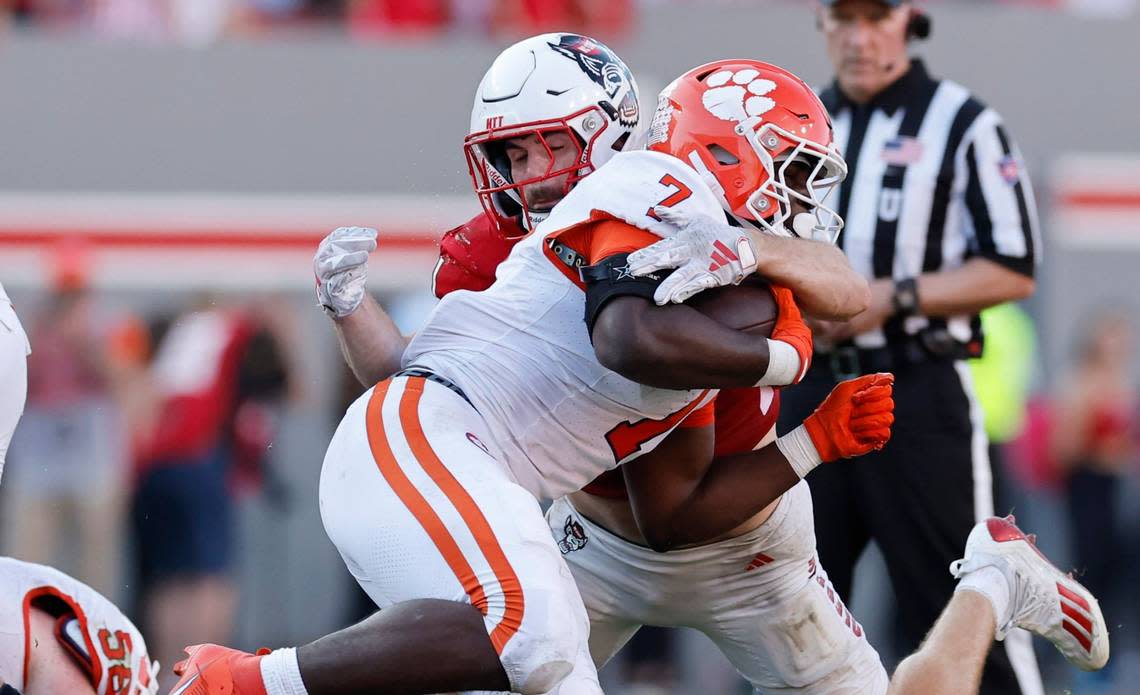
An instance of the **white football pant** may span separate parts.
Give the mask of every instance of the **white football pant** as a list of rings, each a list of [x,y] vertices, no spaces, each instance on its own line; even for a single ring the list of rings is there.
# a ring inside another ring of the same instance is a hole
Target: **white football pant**
[[[589,647],[595,664],[600,668],[644,625],[693,628],[705,633],[758,692],[805,695],[881,695],[887,691],[888,677],[877,654],[858,623],[834,591],[815,554],[813,511],[808,486],[802,481],[783,496],[769,520],[749,533],[716,543],[663,553],[626,541],[580,515],[566,497],[555,502],[547,514],[549,525],[573,574],[590,619]]]
[[[420,377],[398,376],[370,389],[348,409],[327,450],[320,481],[320,507],[325,529],[358,583],[381,608],[412,599],[445,599],[474,605],[483,613],[486,629],[516,693],[542,693],[553,689],[573,671],[567,693],[600,694],[595,668],[585,656],[589,626],[584,606],[534,497],[513,480],[507,468],[496,459],[496,449],[478,412],[461,396],[444,385]]]

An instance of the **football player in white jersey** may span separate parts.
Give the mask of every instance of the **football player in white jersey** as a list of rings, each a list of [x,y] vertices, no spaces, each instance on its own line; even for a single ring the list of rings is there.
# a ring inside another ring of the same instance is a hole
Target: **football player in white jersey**
[[[638,153],[672,172],[689,194],[679,197],[657,178],[630,180],[642,190],[589,190],[587,176],[573,190],[585,204],[596,203],[621,216],[635,199],[642,208],[630,217],[659,231],[656,237],[615,219],[592,229],[588,215],[552,229],[578,248],[542,243],[542,228],[522,242],[500,272],[500,282],[482,294],[456,293],[444,300],[408,352],[420,365],[377,386],[351,408],[330,447],[322,477],[322,510],[326,528],[360,583],[385,610],[371,620],[296,651],[280,650],[260,659],[211,646],[196,648],[183,668],[182,688],[198,682],[252,693],[311,692],[371,688],[418,692],[473,688],[541,692],[573,677],[569,692],[598,692],[596,677],[585,649],[586,617],[570,576],[539,513],[534,495],[561,496],[653,446],[712,395],[705,386],[789,383],[802,372],[811,343],[791,303],[768,341],[747,338],[683,306],[659,307],[636,296],[645,314],[672,317],[653,326],[671,341],[646,359],[662,359],[685,383],[679,388],[651,388],[626,379],[601,365],[583,319],[589,319],[597,333],[628,292],[611,286],[605,266],[586,284],[573,271],[665,235],[670,225],[651,215],[651,207],[672,195],[679,207],[722,216],[721,204],[691,168],[663,154]],[[815,443],[806,435],[793,454],[773,448],[736,457],[737,469],[780,467],[785,488],[798,479],[788,455],[803,467],[819,461]],[[820,415],[822,443],[828,451],[843,451],[831,438],[864,450],[884,442],[882,419],[867,437],[849,432],[851,407]],[[577,37],[556,47],[603,62],[602,75],[614,75],[608,51]],[[574,117],[596,129],[611,110],[590,105]],[[525,125],[534,141],[552,155],[552,138]],[[592,159],[575,156],[562,176],[564,182]],[[676,320],[695,322],[690,335],[676,336]],[[527,155],[503,149],[514,167]],[[565,118],[549,130],[569,131]],[[587,156],[599,139],[593,135],[585,148]],[[628,284],[644,297],[644,282]],[[620,360],[621,346],[605,358]],[[648,335],[635,331],[627,337],[644,340]],[[777,342],[785,334],[798,345]],[[595,310],[587,313],[587,293]]]
[[[27,356],[31,351],[27,337],[13,309],[11,302],[1,284],[0,287],[0,481],[2,478],[6,454],[17,423],[24,409],[27,390]]]
[[[325,692],[334,688],[338,685],[342,687],[351,687],[349,682],[343,679],[339,681],[327,681],[327,686],[323,688],[314,685],[310,680],[310,675],[319,670],[322,664],[316,664],[316,668],[312,667],[308,657],[302,658],[304,669],[297,669],[295,655],[289,655],[293,663],[292,673],[287,673],[281,668],[282,664],[269,665],[268,661],[262,661],[259,666],[252,657],[228,653],[218,648],[202,648],[195,650],[188,666],[191,670],[187,674],[188,679],[200,678],[208,684],[217,676],[218,680],[214,681],[220,685],[229,677],[231,671],[244,671],[245,678],[259,681],[264,680],[267,686],[273,680],[276,684],[267,688],[271,692],[304,692],[307,685],[310,692]],[[354,533],[352,529],[346,529],[348,523],[341,523],[344,543],[338,542],[338,544],[354,572],[360,572],[357,576],[365,575],[366,577],[381,574],[385,571],[385,567],[376,567],[376,555],[382,555],[390,550],[379,547],[374,539],[362,543],[358,538],[363,535],[358,531]],[[326,653],[335,652],[340,649],[347,653],[347,661],[364,658],[369,653],[368,642],[374,649],[370,652],[374,658],[378,652],[385,652],[384,646],[376,641],[377,634],[369,634],[369,630],[362,626],[325,640],[323,646],[320,641],[314,645],[310,645],[309,654],[315,657],[322,651]],[[405,393],[400,399],[400,405],[392,410],[397,410],[399,418],[405,421],[403,427],[404,442],[397,442],[397,447],[413,450],[417,448],[424,450],[422,439],[426,428],[415,422],[417,414],[422,421],[424,410],[422,406],[418,407],[409,407],[418,400],[422,403],[425,384],[416,389],[410,400],[407,395],[408,386],[405,386]],[[437,466],[435,461],[428,460],[421,460],[421,464],[427,477],[432,479],[442,490],[445,484],[454,488],[452,478],[443,472],[450,467],[450,463],[441,469]],[[391,473],[395,473],[391,466],[390,456],[377,456],[374,463],[386,477]],[[409,649],[400,653],[404,654],[415,655],[417,664],[423,663],[424,649],[421,645],[419,648]],[[563,683],[562,692],[590,692],[581,688],[588,688],[591,684],[585,683],[571,687],[568,683]],[[460,325],[458,326],[449,326],[443,333],[447,334],[452,332],[461,333],[465,330],[479,330],[478,326]],[[492,642],[495,638],[495,634],[506,621],[495,615],[495,621],[489,624]],[[394,682],[390,679],[396,674],[390,672],[373,673],[372,685],[383,681],[384,675],[389,677],[388,683]],[[497,575],[498,570],[492,565],[489,572],[483,572],[489,579],[491,574],[497,574],[492,581],[497,581],[500,587],[491,587],[502,592],[502,577]],[[377,419],[384,420],[386,413],[387,405],[382,403],[377,407],[369,406],[370,409],[376,410]],[[429,609],[420,602],[415,602],[419,611],[407,615],[423,616]],[[472,439],[472,432],[467,432],[467,438],[471,444],[484,450],[482,442],[478,438]],[[350,485],[361,481],[355,475],[350,473],[346,475],[344,471],[339,471],[341,478],[352,478]],[[589,246],[593,244],[595,240],[579,238],[574,240],[575,244]],[[394,621],[388,624],[388,629],[396,629],[403,614],[395,617]],[[342,671],[341,672],[348,679],[361,677],[361,673]],[[507,615],[510,609],[510,598],[503,602],[507,605],[505,610],[496,606],[503,616]],[[259,689],[252,689],[256,686],[251,685],[249,691],[239,685],[237,692],[264,692]],[[452,498],[453,505],[458,513],[462,515],[461,505],[462,499],[458,503]],[[412,685],[407,680],[397,681],[411,690],[416,690],[416,686]],[[339,491],[338,498],[346,497],[347,491],[343,485]],[[491,560],[486,564],[490,565],[495,561],[484,552],[482,560]],[[358,490],[357,496],[367,497],[370,493],[364,490]],[[382,585],[370,587],[379,592],[384,590],[383,582],[377,582]],[[358,278],[362,276],[359,269],[363,262],[356,264],[356,274]],[[465,357],[477,360],[481,356],[476,354],[469,354]],[[692,232],[696,232],[696,227],[690,223],[685,225]],[[550,250],[555,251],[555,256],[561,257],[562,253],[557,252],[556,247],[552,245]],[[552,158],[554,148],[546,149],[546,154]],[[406,491],[415,490],[416,485],[414,484],[406,486]],[[376,628],[382,628],[378,619],[371,627]],[[426,378],[431,379],[435,375],[438,384],[438,375],[427,373]],[[823,228],[827,227],[821,224],[809,225],[807,229],[818,226]],[[389,652],[398,646],[393,644],[387,645]],[[611,445],[615,444],[615,438],[606,438]],[[456,373],[461,372],[454,363],[448,366],[456,369]],[[483,384],[480,390],[489,390],[490,386]],[[618,448],[614,446],[614,456],[618,459]],[[236,683],[243,679],[235,676],[231,679]],[[476,582],[476,589],[481,592],[483,587]],[[335,659],[327,659],[328,663],[323,665],[330,666]],[[358,684],[364,682],[360,680],[352,680],[351,684]],[[433,618],[442,619],[442,614],[434,614]],[[471,535],[476,536],[479,529],[473,529]],[[184,684],[191,685],[193,680],[184,680]],[[330,527],[330,535],[336,536],[334,529]],[[575,544],[569,539],[565,545],[570,546]],[[427,452],[426,459],[432,459],[431,452]],[[301,670],[307,672],[302,682]],[[441,546],[440,549],[445,555],[448,550]],[[395,609],[408,608],[408,603]],[[737,462],[744,462],[746,458],[737,458]],[[370,446],[375,454],[376,448],[370,442]],[[372,441],[382,441],[380,437],[375,437]],[[349,499],[349,507],[359,503],[354,503]],[[444,335],[443,340],[446,340],[453,336]],[[326,464],[326,477],[329,473],[328,464]],[[474,667],[474,663],[467,663],[467,667]],[[359,251],[345,250],[349,253],[357,253]],[[326,525],[330,526],[328,517],[326,515]],[[520,368],[527,368],[529,364],[523,364]],[[373,564],[371,568],[364,566],[368,563]],[[379,618],[383,619],[385,613],[381,613]],[[340,663],[348,665],[343,658]],[[475,596],[471,596],[472,602],[476,600]],[[612,208],[616,211],[621,205]],[[530,473],[523,468],[523,473]],[[541,365],[537,368],[541,373]],[[398,561],[399,553],[395,553]],[[429,659],[431,654],[429,649],[428,655]],[[371,399],[375,403],[376,397]],[[523,601],[517,603],[525,605]],[[386,659],[383,663],[390,663]],[[432,683],[439,683],[438,679]],[[420,685],[420,689],[427,686]],[[621,217],[620,210],[617,216]],[[387,455],[389,452],[380,452]],[[362,582],[366,587],[369,584]],[[285,687],[292,688],[286,691]],[[571,250],[577,251],[572,246]],[[358,298],[355,303],[360,303]],[[674,195],[679,191],[673,191]],[[525,304],[519,304],[521,308]],[[512,469],[512,472],[520,469]],[[791,479],[795,481],[795,475]],[[458,542],[454,546],[460,546]],[[458,547],[452,548],[458,551]],[[385,467],[389,469],[386,473]],[[487,405],[485,402],[480,405]],[[544,143],[542,147],[547,147]],[[318,258],[318,268],[320,260]],[[404,467],[396,464],[400,468]],[[818,579],[822,575],[817,575]],[[417,682],[422,684],[422,680]],[[370,527],[373,525],[365,524]],[[350,232],[353,230],[344,230]],[[409,635],[410,638],[415,636]],[[368,555],[372,555],[371,559]],[[334,670],[334,674],[338,672]]]
[[[148,656],[144,640],[133,624],[108,600],[84,584],[54,569],[0,556],[0,695],[152,695],[157,692],[157,666]]]

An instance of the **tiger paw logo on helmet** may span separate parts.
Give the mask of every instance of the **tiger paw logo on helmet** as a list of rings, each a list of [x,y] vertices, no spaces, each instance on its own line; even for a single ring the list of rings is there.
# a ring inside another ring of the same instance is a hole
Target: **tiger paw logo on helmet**
[[[774,100],[766,95],[775,89],[777,85],[773,80],[761,78],[758,70],[748,68],[737,71],[725,70],[710,75],[704,83],[710,88],[702,94],[702,102],[706,110],[722,120],[740,122],[763,115],[776,105]]]

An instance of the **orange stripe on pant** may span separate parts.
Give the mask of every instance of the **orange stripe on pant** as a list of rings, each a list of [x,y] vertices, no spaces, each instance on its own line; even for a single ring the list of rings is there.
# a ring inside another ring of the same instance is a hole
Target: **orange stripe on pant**
[[[456,508],[471,532],[494,573],[505,599],[504,616],[490,634],[490,638],[497,651],[501,651],[521,626],[524,612],[523,592],[517,576],[480,508],[433,451],[423,431],[418,415],[418,407],[426,379],[409,377],[400,405],[400,421],[412,452],[428,474]],[[480,609],[486,613],[485,606]]]
[[[505,598],[506,605],[503,617],[490,634],[491,642],[499,654],[522,623],[524,601],[520,583],[485,518],[474,501],[442,463],[426,439],[418,415],[418,405],[423,392],[423,378],[412,377],[407,380],[399,408],[401,425],[412,452],[420,464],[459,512],[494,572]],[[440,518],[402,470],[392,451],[383,427],[382,407],[391,382],[386,381],[376,386],[367,408],[366,423],[369,445],[380,472],[397,495],[425,530],[464,589],[474,606],[486,616],[488,610],[488,602],[483,588],[460,548]]]

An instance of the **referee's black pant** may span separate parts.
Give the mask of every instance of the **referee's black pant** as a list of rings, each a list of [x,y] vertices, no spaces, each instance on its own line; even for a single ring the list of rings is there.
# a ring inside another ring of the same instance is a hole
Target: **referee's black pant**
[[[949,564],[962,555],[969,532],[977,520],[994,514],[993,487],[980,408],[974,399],[965,362],[936,360],[894,366],[895,421],[890,442],[880,451],[856,459],[820,466],[807,477],[812,491],[819,559],[844,601],[850,597],[853,568],[871,538],[881,549],[894,590],[899,628],[896,643],[904,656],[916,649],[950,599],[957,581],[948,572]],[[982,684],[982,695],[1041,694],[1040,677],[1028,634],[1018,630],[991,651]],[[837,382],[827,355],[817,354],[804,381],[781,392],[780,434],[794,428],[817,407]]]

